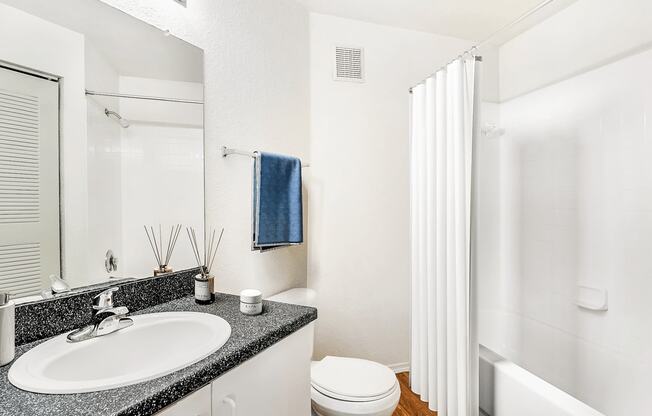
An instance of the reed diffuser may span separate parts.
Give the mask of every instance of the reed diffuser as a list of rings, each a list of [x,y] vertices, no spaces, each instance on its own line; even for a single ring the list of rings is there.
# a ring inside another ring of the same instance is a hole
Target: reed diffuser
[[[223,227],[216,241],[216,229],[209,230],[204,236],[203,253],[203,258],[197,239],[194,227],[186,227],[186,229],[200,273],[195,276],[195,302],[202,305],[210,304],[215,301],[214,286],[214,277],[211,273],[217,252],[219,248],[224,231]],[[207,241],[206,236],[211,236]]]
[[[182,225],[178,224],[172,226],[169,235],[167,235],[167,241],[163,242],[164,238],[162,226],[159,223],[159,229],[158,240],[153,226],[148,230],[147,226],[144,226],[145,231],[149,242],[158,265],[158,268],[154,269],[154,276],[174,271],[170,266],[170,261],[175,248],[176,244]],[[164,251],[164,246],[167,249]]]

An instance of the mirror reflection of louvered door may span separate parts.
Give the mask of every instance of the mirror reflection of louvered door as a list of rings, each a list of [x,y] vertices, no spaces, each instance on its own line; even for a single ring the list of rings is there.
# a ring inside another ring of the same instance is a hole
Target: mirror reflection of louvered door
[[[0,291],[12,293],[17,297],[38,294],[44,288],[49,286],[49,274],[60,274],[59,199],[59,114],[58,82],[44,79],[0,67]]]

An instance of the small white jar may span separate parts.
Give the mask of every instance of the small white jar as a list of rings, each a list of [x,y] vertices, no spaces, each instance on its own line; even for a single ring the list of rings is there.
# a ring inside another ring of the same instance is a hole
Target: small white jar
[[[262,295],[261,291],[254,289],[247,289],[240,292],[240,310],[243,314],[250,315],[258,315],[262,313]]]

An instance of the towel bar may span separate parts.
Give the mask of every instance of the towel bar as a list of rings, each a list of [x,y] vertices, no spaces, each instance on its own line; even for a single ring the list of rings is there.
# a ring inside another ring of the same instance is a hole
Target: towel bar
[[[221,152],[223,157],[227,157],[229,155],[233,154],[252,157],[252,158],[255,157],[255,152],[251,152],[230,148],[225,147],[227,146],[222,146],[221,148]],[[302,168],[310,167],[310,164],[306,164],[302,163]]]

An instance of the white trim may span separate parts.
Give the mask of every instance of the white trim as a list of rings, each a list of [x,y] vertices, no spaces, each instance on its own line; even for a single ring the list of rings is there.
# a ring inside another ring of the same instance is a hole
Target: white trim
[[[0,68],[4,68],[10,70],[23,73],[41,78],[52,81],[58,82],[62,78],[56,75],[34,69],[28,67],[13,63],[2,60],[0,60]]]
[[[410,368],[409,362],[401,362],[403,363],[399,363],[387,365],[390,369],[396,373],[409,372]]]

